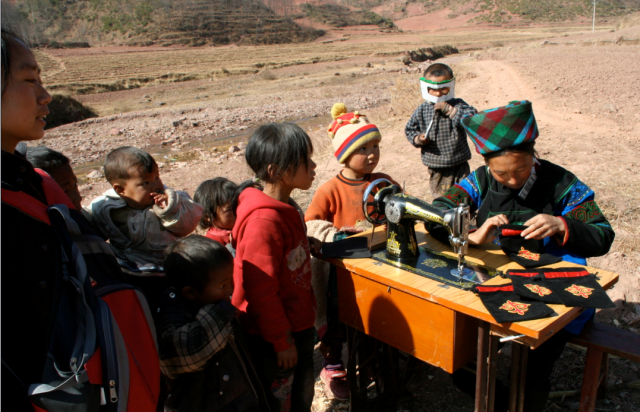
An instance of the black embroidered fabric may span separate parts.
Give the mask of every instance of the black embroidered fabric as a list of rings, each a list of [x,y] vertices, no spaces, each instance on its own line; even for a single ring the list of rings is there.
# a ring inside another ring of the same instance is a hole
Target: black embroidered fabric
[[[504,253],[517,263],[526,268],[534,268],[549,265],[561,261],[561,258],[545,253],[544,240],[528,239],[521,237],[519,233],[515,234],[509,234],[509,230],[516,232],[520,232],[526,229],[528,226],[516,225],[504,225],[500,227],[499,239],[501,247]]]
[[[497,323],[504,323],[517,322],[545,318],[554,313],[553,309],[541,302],[535,301],[525,301],[515,294],[511,284],[503,285],[481,286],[474,287],[474,292],[477,293],[485,307],[494,318]]]
[[[511,279],[515,293],[524,299],[538,301],[551,304],[561,304],[563,303],[559,295],[549,288],[544,277],[544,269],[527,269],[523,270],[509,270],[501,277]]]
[[[615,305],[598,282],[595,275],[591,274],[582,268],[563,268],[544,271],[545,281],[546,286],[555,294],[559,297],[564,305],[568,307],[595,308],[599,309],[614,308]]]

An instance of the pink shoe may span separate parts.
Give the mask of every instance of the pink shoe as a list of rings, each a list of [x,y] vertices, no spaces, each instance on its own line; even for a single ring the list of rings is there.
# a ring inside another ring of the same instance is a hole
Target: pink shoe
[[[350,395],[348,385],[346,378],[347,374],[342,364],[337,365],[328,365],[320,372],[320,377],[324,384],[325,393],[328,398],[345,401],[350,399]]]

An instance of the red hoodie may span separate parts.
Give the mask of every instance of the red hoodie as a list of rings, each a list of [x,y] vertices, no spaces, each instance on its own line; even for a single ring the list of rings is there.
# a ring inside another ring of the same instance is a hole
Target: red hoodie
[[[290,345],[287,341],[288,333],[299,331],[312,327],[315,321],[315,297],[311,285],[310,250],[306,233],[306,228],[299,207],[291,200],[292,205],[275,200],[257,189],[249,188],[240,195],[238,207],[236,212],[237,218],[232,234],[232,244],[236,250],[236,257],[234,261],[234,279],[235,287],[231,301],[240,311],[240,322],[247,333],[258,334],[272,344],[276,353],[288,349]]]

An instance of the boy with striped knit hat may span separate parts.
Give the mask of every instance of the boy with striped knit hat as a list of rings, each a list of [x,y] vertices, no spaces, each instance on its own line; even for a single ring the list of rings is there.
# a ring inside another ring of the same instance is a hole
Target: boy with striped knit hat
[[[362,202],[365,189],[374,180],[384,178],[396,183],[388,175],[374,172],[380,157],[379,143],[382,137],[376,125],[372,124],[365,115],[358,112],[349,112],[343,103],[335,103],[331,111],[333,121],[328,130],[336,158],[344,167],[341,172],[318,188],[305,215],[307,234],[325,242],[340,240],[352,234],[360,232],[371,225],[366,221],[363,211]],[[316,318],[316,327],[321,340],[320,350],[324,357],[323,368],[320,375],[325,385],[325,392],[330,399],[349,400],[349,392],[346,380],[346,372],[341,358],[344,339],[344,333],[338,320],[336,267],[317,259],[312,259],[313,274],[312,281],[318,307]]]

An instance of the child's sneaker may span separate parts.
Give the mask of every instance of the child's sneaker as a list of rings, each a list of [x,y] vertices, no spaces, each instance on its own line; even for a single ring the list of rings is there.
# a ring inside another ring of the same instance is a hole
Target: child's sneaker
[[[327,365],[321,370],[320,377],[324,384],[325,392],[328,398],[344,401],[350,400],[348,384],[346,378],[347,374],[342,364],[336,365]]]

